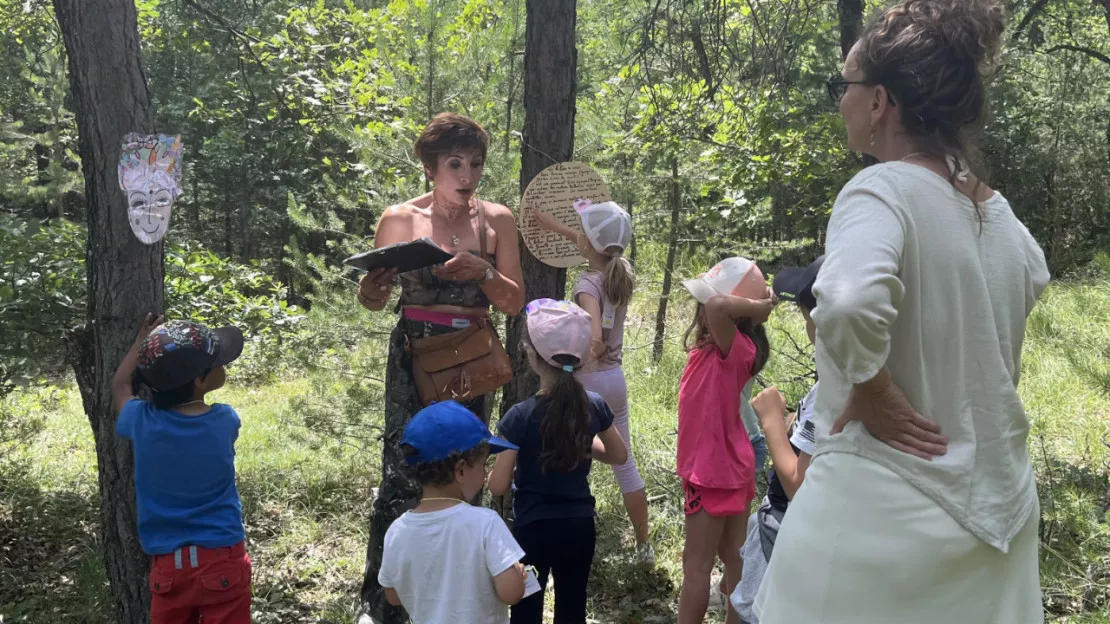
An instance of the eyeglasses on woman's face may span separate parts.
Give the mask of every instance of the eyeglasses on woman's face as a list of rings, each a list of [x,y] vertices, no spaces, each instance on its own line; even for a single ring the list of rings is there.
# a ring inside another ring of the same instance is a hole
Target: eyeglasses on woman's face
[[[852,81],[846,80],[839,76],[830,76],[826,82],[827,91],[829,96],[834,103],[839,103],[846,93],[851,84],[867,84],[866,82],[860,81]]]

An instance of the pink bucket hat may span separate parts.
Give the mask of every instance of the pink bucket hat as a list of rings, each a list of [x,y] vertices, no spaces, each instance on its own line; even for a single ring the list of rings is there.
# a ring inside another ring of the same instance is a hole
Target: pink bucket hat
[[[754,300],[761,300],[768,297],[766,279],[755,263],[743,257],[731,257],[720,262],[706,272],[693,279],[683,281],[684,286],[698,302],[705,304],[715,295],[736,296]]]
[[[576,357],[580,364],[585,362],[590,351],[591,335],[591,318],[581,307],[569,301],[544,298],[533,301],[526,305],[528,335],[533,348],[544,361],[557,368],[573,371],[575,367],[562,364],[554,358],[559,355]]]

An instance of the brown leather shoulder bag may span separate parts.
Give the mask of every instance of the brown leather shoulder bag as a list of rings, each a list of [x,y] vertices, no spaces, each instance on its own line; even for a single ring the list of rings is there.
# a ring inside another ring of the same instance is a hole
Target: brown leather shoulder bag
[[[512,378],[511,362],[489,319],[481,318],[473,322],[469,328],[442,335],[411,340],[408,347],[412,360],[412,373],[419,396],[424,405],[439,401],[454,400],[465,402],[493,391],[508,383]],[[482,203],[478,200],[481,257],[489,261],[486,246],[486,225]]]

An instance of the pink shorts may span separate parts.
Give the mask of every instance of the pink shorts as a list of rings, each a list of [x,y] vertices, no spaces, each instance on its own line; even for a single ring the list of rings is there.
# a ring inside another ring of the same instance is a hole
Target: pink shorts
[[[754,496],[754,492],[747,492],[741,489],[726,489],[705,487],[683,480],[683,487],[685,495],[685,501],[684,510],[686,515],[693,515],[703,510],[711,516],[733,516],[747,514],[750,503]]]

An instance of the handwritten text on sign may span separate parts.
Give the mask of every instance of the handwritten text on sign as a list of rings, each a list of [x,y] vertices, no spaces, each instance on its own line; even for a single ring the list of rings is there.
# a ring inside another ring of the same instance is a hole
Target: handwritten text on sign
[[[532,210],[538,209],[550,214],[563,223],[577,230],[581,230],[580,218],[572,205],[576,199],[585,198],[595,203],[611,200],[609,189],[600,175],[585,163],[575,162],[566,162],[553,165],[540,172],[527,187],[520,204],[519,225],[521,233],[527,247],[535,257],[551,267],[568,268],[584,262],[584,258],[579,255],[576,244],[560,235],[542,228],[533,215]]]

